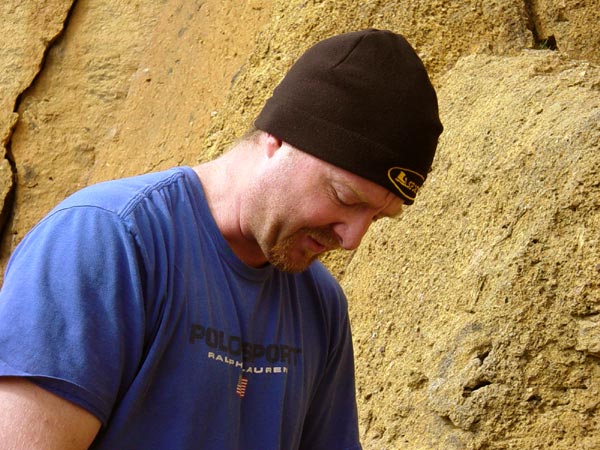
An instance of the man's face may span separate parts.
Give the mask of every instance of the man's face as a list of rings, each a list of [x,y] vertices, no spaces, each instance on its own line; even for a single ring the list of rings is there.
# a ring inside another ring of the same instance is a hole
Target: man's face
[[[396,217],[401,213],[403,201],[383,187],[298,150],[284,143],[272,158],[263,195],[253,225],[253,236],[269,262],[285,272],[302,272],[317,258],[328,251],[339,248],[350,250],[356,249],[371,223],[382,217]]]

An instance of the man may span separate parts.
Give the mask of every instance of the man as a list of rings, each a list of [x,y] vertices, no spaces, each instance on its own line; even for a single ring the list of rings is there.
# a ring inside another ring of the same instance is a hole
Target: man
[[[334,248],[356,249],[372,221],[400,214],[403,204],[411,204],[429,171],[441,129],[436,97],[420,59],[401,36],[387,31],[367,30],[337,36],[316,44],[301,57],[274,92],[255,122],[257,128],[221,157],[194,168],[182,168],[99,184],[82,190],[61,203],[24,238],[9,262],[0,300],[0,443],[10,449],[359,449],[351,340],[346,301],[340,287],[315,258]]]

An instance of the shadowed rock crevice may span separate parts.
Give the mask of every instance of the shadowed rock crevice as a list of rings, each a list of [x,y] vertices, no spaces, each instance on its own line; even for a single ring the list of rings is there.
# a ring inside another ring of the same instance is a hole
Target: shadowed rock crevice
[[[538,8],[539,6],[537,0],[524,0],[525,11],[527,15],[527,26],[532,34],[534,43],[532,48],[543,50],[545,49],[550,50],[558,50],[558,47],[556,37],[553,35],[544,36],[542,32],[540,32],[541,27],[540,24],[540,17],[538,13]]]
[[[463,391],[462,396],[466,398],[466,397],[470,397],[474,392],[485,387],[489,386],[493,383],[492,382],[485,379],[480,379],[476,380],[472,381],[474,382],[469,383],[463,387]]]
[[[63,35],[67,27],[76,4],[78,0],[74,0],[71,4],[67,12],[61,28],[58,32],[45,41],[45,48],[39,62],[37,70],[31,81],[17,96],[14,103],[13,112],[15,119],[11,124],[5,140],[3,143],[5,150],[5,158],[10,169],[12,182],[10,184],[8,189],[4,194],[3,202],[0,209],[0,240],[4,234],[15,204],[15,192],[17,188],[16,180],[17,178],[17,166],[15,158],[12,151],[12,138],[19,121],[19,117],[18,113],[22,100],[27,97],[28,93],[36,83],[44,69],[49,53],[53,46]]]

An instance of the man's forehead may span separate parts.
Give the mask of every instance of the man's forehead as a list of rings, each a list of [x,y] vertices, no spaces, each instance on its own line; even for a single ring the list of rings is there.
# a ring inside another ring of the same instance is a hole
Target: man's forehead
[[[388,196],[388,194],[400,200],[403,200],[388,189],[368,179],[336,166],[330,164],[326,162],[324,163],[332,167],[332,172],[337,180],[346,184],[354,191],[362,196],[367,197],[378,196],[382,198]]]
[[[303,157],[313,161],[313,163],[321,166],[326,169],[329,179],[343,184],[353,191],[359,200],[366,203],[387,203],[397,206],[398,212],[394,214],[390,215],[390,217],[396,216],[400,214],[404,200],[394,192],[368,179],[333,164],[284,142],[284,145],[288,146]]]

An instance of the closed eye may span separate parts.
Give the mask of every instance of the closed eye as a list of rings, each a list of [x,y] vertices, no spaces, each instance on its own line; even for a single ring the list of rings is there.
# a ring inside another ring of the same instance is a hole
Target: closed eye
[[[344,195],[337,189],[334,187],[332,187],[332,196],[336,202],[337,203],[341,205],[341,206],[350,207],[354,206],[354,203]]]
[[[338,185],[337,183],[333,183],[332,188],[335,198],[338,203],[343,206],[350,207],[363,206],[361,205],[369,206],[358,197],[357,197],[355,193],[347,188],[343,185]]]

